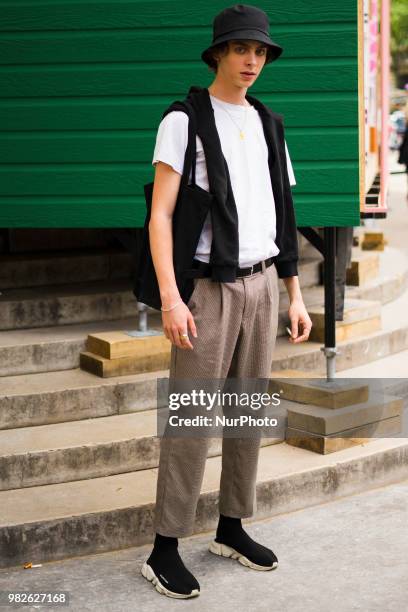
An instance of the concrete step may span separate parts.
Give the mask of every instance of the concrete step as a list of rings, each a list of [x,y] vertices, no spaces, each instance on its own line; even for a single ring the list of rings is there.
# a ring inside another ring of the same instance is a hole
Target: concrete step
[[[157,377],[168,377],[168,370],[140,375],[121,376],[105,380],[79,369],[5,377],[0,379],[0,429],[10,429],[58,423],[144,411],[156,407]]]
[[[372,300],[351,299],[347,296],[344,301],[343,314],[343,321],[336,321],[336,338],[339,342],[346,339],[362,336],[373,331],[381,330],[381,302]],[[325,309],[324,305],[316,305],[308,308],[308,313],[313,325],[310,336],[310,340],[324,343],[325,339]]]
[[[342,370],[341,376],[347,378],[348,380],[352,378],[375,378],[380,381],[385,377],[399,378],[403,384],[406,384],[408,377],[408,349],[381,358],[375,361],[360,365],[354,368]],[[398,394],[399,392],[396,387],[394,393]]]
[[[3,331],[0,335],[0,376],[8,376],[29,373],[68,369],[79,367],[81,352],[86,350],[86,339],[88,334],[112,331],[137,330],[137,305],[131,292],[120,293],[116,295],[108,294],[106,304],[118,301],[120,305],[125,300],[127,310],[131,311],[131,316],[109,320],[105,319],[102,311],[93,321],[64,325],[35,327]],[[396,299],[408,286],[408,259],[396,249],[387,248],[380,256],[380,273],[378,278],[361,287],[346,287],[346,298],[355,299],[379,300],[383,304]],[[287,314],[289,301],[283,280],[279,279],[280,295],[279,306],[280,314],[279,319],[278,336],[287,337],[285,328],[289,321]],[[319,286],[302,288],[302,293],[307,306],[323,303],[323,287]],[[148,316],[150,328],[162,331],[161,314],[151,309]],[[91,312],[95,300],[81,296],[84,311]],[[112,306],[111,314],[117,310]],[[71,306],[75,299],[70,297]],[[61,301],[56,297],[56,305]],[[316,260],[314,264],[316,271]]]
[[[352,341],[353,338],[371,338],[375,332],[381,332],[382,327],[381,318],[382,314],[379,301],[367,300],[345,297],[343,321],[337,321],[336,326],[337,343],[341,346],[343,342]],[[133,358],[125,358],[112,361],[107,361],[88,352],[81,352],[81,367],[101,377],[109,377],[142,373],[144,371],[152,371],[168,367],[170,356],[170,343],[167,352],[158,352],[152,347],[151,351],[146,349],[147,358],[138,361]],[[314,330],[306,346],[312,350],[317,342],[324,343],[323,307],[315,301],[319,299],[320,288],[307,288],[302,292],[309,313],[314,323]],[[290,324],[287,312],[288,303],[285,308],[280,305],[279,312],[278,340],[287,340],[285,327]],[[153,323],[156,315],[152,316],[152,325],[156,330],[161,330],[161,321],[156,318],[157,324]],[[405,349],[403,325],[402,332],[402,341],[397,350]],[[380,342],[386,342],[387,334],[382,336]],[[150,338],[146,338],[146,345],[153,341]],[[398,310],[404,313],[404,305]],[[391,328],[396,327],[391,321]],[[399,318],[403,321],[404,317]]]
[[[137,313],[137,302],[132,290],[132,283],[131,279],[113,278],[99,280],[89,280],[85,282],[74,282],[57,285],[46,285],[39,287],[22,287],[3,289],[0,295],[0,330],[11,330],[73,324],[78,323],[101,321],[109,321],[130,316]],[[320,261],[316,259],[307,259],[299,265],[299,272],[304,287],[312,286],[318,282]],[[280,289],[285,289],[283,284]]]
[[[103,379],[78,368],[69,370],[0,377],[0,429],[24,427],[130,413],[154,408],[156,404],[157,378],[168,378],[168,370],[121,376]],[[401,297],[385,305],[381,312],[382,330],[338,343],[339,353],[336,358],[336,368],[338,372],[366,364],[408,349],[408,322],[406,314],[406,305],[408,301],[408,290]],[[291,345],[286,336],[277,338],[272,367],[272,371],[298,370],[325,375],[326,361],[321,349],[322,343],[309,342]]]
[[[315,257],[317,256],[323,258],[322,254],[305,238],[298,232],[298,239],[299,255],[303,260],[303,257]]]
[[[390,355],[394,355],[408,348],[408,319],[407,315],[408,291],[405,291],[400,297],[384,305],[381,310],[381,329],[357,338],[347,339],[336,343],[339,352],[336,356],[336,368],[339,372],[374,362]],[[326,361],[321,349],[322,343],[308,341],[297,345],[290,345],[284,338],[277,342],[273,366],[273,370],[305,370],[318,373],[325,373]]]
[[[318,253],[316,254],[301,257],[298,264],[299,280],[301,287],[304,288],[312,287],[321,283],[321,263],[323,259],[321,255]],[[279,284],[280,292],[286,292],[284,283],[280,279]]]
[[[84,248],[73,251],[61,250],[4,254],[0,254],[0,286],[2,290],[14,288],[23,288],[34,287],[100,280],[105,279],[132,278],[133,259],[130,253],[123,249],[111,247],[104,248]],[[305,287],[320,283],[320,272],[318,263],[324,258],[317,252],[302,257],[300,264],[302,283]]]
[[[145,335],[138,337],[133,336],[125,332],[111,332],[88,335],[87,344],[87,351],[80,353],[80,368],[103,378],[161,370],[169,367],[169,361],[171,349],[171,345],[169,341],[161,331],[154,334]]]
[[[52,325],[64,325],[91,321],[112,320],[129,316],[137,312],[137,303],[130,289],[131,283],[128,279],[104,280],[58,285],[50,285],[41,287],[6,289],[0,296],[0,330],[12,330],[36,327],[40,328]]]
[[[372,300],[377,300],[384,304],[392,301],[401,296],[408,287],[408,259],[404,252],[399,249],[387,246],[384,251],[375,253],[379,258],[379,269],[378,276],[369,280],[360,286],[346,286],[347,297],[352,298]],[[374,252],[367,252],[359,251],[370,256],[374,256]]]
[[[347,269],[346,278],[346,282],[348,285],[359,286],[363,285],[373,279],[377,278],[379,273],[379,264],[380,260],[378,252],[371,252],[363,251],[359,248],[352,248],[350,267]]]
[[[6,490],[52,484],[99,477],[153,468],[158,466],[160,440],[157,436],[157,413],[154,409],[141,412],[63,423],[6,430],[0,431],[0,490]],[[262,445],[281,442],[285,439],[286,419],[286,409],[282,410],[275,438],[262,438]],[[220,455],[222,438],[212,438],[208,456]],[[274,416],[279,416],[274,409]]]
[[[72,252],[63,251],[5,254],[0,254],[0,285],[2,292],[6,289],[34,287],[100,280],[105,279],[131,278],[132,264],[131,254],[123,250],[104,248],[106,249],[83,249]]]
[[[4,568],[19,565],[27,561],[42,562],[141,545],[153,541],[153,517],[156,491],[157,469],[148,469],[106,477],[5,491],[0,492],[0,566]],[[406,439],[379,439],[343,450],[333,455],[320,455],[283,443],[261,447],[258,467],[256,520],[330,501],[341,497],[406,479],[408,474],[408,443]],[[197,510],[194,532],[198,533],[215,528],[218,518],[218,503],[221,456],[214,456],[207,460],[202,488]]]
[[[372,393],[368,400],[354,405],[347,405],[334,410],[313,404],[291,404],[287,409],[288,426],[308,432],[324,435],[343,434],[347,430],[397,416],[401,415],[403,411],[403,399],[399,397],[381,393]]]
[[[385,232],[381,231],[374,231],[366,230],[363,235],[363,239],[361,243],[361,248],[364,250],[377,250],[382,251],[385,247],[388,242],[385,236]]]
[[[110,331],[136,330],[138,322],[136,301],[132,304],[133,312],[132,316],[110,321],[105,320],[74,324],[11,330],[3,331],[0,335],[0,377],[58,370],[66,370],[79,367],[79,358],[81,351],[86,350],[86,340],[89,334]],[[149,316],[149,326],[162,331],[161,322],[156,315]]]
[[[292,445],[304,448],[310,451],[322,454],[334,453],[357,444],[368,443],[374,438],[387,438],[401,435],[402,425],[402,416],[398,415],[390,418],[380,420],[374,423],[370,423],[342,432],[326,436],[326,435],[307,432],[301,429],[288,427],[286,433],[286,442]]]

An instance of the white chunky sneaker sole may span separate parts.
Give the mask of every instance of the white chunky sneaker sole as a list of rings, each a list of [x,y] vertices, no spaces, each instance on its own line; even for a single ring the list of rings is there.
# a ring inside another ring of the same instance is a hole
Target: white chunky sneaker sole
[[[272,566],[263,566],[256,564],[251,561],[246,557],[231,547],[224,544],[219,543],[215,541],[212,541],[209,547],[209,551],[220,556],[235,559],[245,566],[255,570],[264,571],[268,571],[274,569],[278,566],[278,562],[274,562]]]
[[[172,598],[179,598],[184,599],[198,596],[201,592],[197,589],[194,589],[191,593],[187,594],[178,593],[171,591],[165,587],[159,579],[155,574],[151,566],[145,562],[142,567],[141,572],[144,577],[153,584],[158,592]]]

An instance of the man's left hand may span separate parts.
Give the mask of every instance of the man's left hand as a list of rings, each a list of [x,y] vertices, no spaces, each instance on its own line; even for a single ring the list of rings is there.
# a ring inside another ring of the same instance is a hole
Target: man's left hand
[[[303,300],[295,300],[291,302],[288,312],[291,325],[292,337],[289,337],[289,342],[293,343],[293,344],[307,341],[312,327],[312,322],[308,314]]]

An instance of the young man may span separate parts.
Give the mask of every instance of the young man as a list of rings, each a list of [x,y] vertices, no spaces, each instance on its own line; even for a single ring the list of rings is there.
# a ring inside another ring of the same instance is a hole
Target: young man
[[[193,263],[201,275],[194,279],[194,290],[186,305],[181,298],[176,284],[172,254],[172,217],[178,193],[187,143],[189,115],[175,110],[166,114],[159,127],[153,161],[156,166],[151,219],[149,228],[151,249],[160,290],[164,333],[172,343],[170,379],[199,378],[269,378],[278,324],[279,297],[278,278],[283,278],[290,300],[289,314],[293,344],[307,340],[312,326],[301,295],[297,273],[297,239],[289,185],[295,182],[282,128],[275,130],[278,116],[247,94],[247,90],[258,78],[265,64],[278,58],[283,49],[270,39],[268,17],[256,7],[238,4],[226,9],[215,18],[213,44],[202,53],[202,58],[216,74],[209,88],[198,93],[196,98],[212,111],[196,138],[196,184],[217,196],[217,202],[204,224]],[[162,593],[179,599],[199,595],[200,584],[185,566],[178,552],[178,538],[191,535],[206,461],[209,438],[162,437],[155,516],[156,536],[153,551],[142,567],[142,574]],[[241,519],[253,515],[256,504],[256,476],[260,438],[223,438],[219,509],[220,516],[216,536],[210,547],[211,552],[237,560],[245,566],[258,570],[271,570],[277,566],[277,558],[270,549],[252,540],[242,527]],[[227,190],[220,190],[220,164],[215,162],[219,145],[228,167]],[[217,134],[207,135],[214,119]],[[271,162],[271,147],[275,147],[275,155],[280,161]],[[233,266],[235,249],[238,254],[238,266]],[[277,235],[277,210],[279,214],[279,231]],[[219,258],[225,252],[225,261]]]

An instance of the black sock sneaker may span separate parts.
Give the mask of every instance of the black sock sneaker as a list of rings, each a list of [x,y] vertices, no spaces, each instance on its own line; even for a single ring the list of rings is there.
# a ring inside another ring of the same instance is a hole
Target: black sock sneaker
[[[153,550],[147,561],[143,565],[141,571],[142,575],[153,584],[159,593],[175,598],[188,598],[200,595],[200,587],[198,582],[193,575],[185,566],[178,552],[178,539],[164,536],[157,533],[156,536]]]
[[[241,523],[241,519],[228,517],[220,515],[219,523],[217,529],[215,540],[210,545],[209,550],[215,554],[235,559],[245,566],[258,570],[271,570],[276,568],[278,564],[278,560],[275,554],[269,549],[253,540],[244,530]]]

